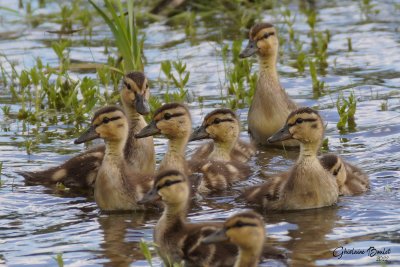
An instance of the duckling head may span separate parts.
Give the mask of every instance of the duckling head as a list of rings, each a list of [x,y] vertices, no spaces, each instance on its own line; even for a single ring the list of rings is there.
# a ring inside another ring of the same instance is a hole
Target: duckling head
[[[296,110],[289,114],[288,118],[284,127],[268,139],[268,143],[273,143],[279,141],[283,141],[289,139],[294,139],[299,141],[304,144],[313,143],[321,143],[324,133],[324,127],[323,122],[318,112],[308,107],[304,107]]]
[[[259,23],[254,25],[250,30],[249,35],[249,41],[245,49],[240,53],[239,57],[244,58],[249,57],[255,54],[262,58],[273,58],[275,62],[279,47],[279,41],[276,32],[275,28],[272,24],[263,22],[264,23]]]
[[[232,110],[223,108],[225,109],[218,109],[213,111],[206,116],[201,126],[196,129],[192,134],[189,141],[199,140],[209,138],[213,139],[214,141],[222,143],[223,142],[233,143],[237,140],[239,133],[239,122],[235,114]]]
[[[339,156],[332,154],[324,154],[320,159],[321,164],[324,168],[335,176],[339,187],[344,185],[346,181],[347,177],[346,169],[342,160]]]
[[[165,135],[169,139],[181,139],[188,138],[191,132],[192,123],[191,118],[189,111],[185,105],[178,103],[168,103],[170,104],[165,104],[156,111],[151,122],[137,134],[134,136],[137,138],[142,138],[153,135],[157,134],[161,134]]]
[[[227,219],[222,229],[215,232],[209,236],[202,240],[203,243],[212,243],[225,241],[229,241],[243,249],[248,250],[259,250],[263,246],[265,238],[265,233],[264,222],[262,216],[253,211],[245,211],[234,215]]]
[[[128,135],[128,122],[124,112],[122,109],[116,106],[107,106],[96,111],[91,122],[91,126],[77,139],[75,140],[75,144],[83,143],[94,139],[101,138],[106,141],[121,141],[126,139]]]
[[[176,170],[168,170],[160,173],[156,176],[154,182],[153,189],[146,194],[143,199],[138,202],[141,204],[150,203],[160,199],[168,205],[176,206],[182,204],[186,205],[189,198],[190,193],[189,182],[187,177],[180,172]]]
[[[134,110],[138,113],[142,115],[147,115],[150,111],[150,107],[148,102],[150,95],[150,91],[147,78],[145,77],[144,73],[140,72],[131,72],[126,74],[123,78],[123,86],[120,93],[122,102],[126,110]]]

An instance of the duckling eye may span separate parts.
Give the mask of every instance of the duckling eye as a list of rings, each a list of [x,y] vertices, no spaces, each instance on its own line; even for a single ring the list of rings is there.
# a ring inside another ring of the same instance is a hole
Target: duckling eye
[[[238,227],[243,227],[245,224],[240,221],[236,223],[235,226]]]
[[[104,117],[102,121],[105,125],[106,124],[111,120],[107,117]]]
[[[269,34],[268,32],[264,34],[263,38],[265,38],[265,39],[275,34],[273,33],[275,32],[270,32]]]
[[[167,120],[171,119],[172,115],[169,113],[165,113],[164,115],[164,119]]]
[[[297,124],[301,124],[303,121],[303,119],[302,118],[298,118],[296,121]]]
[[[182,182],[182,180],[168,180],[160,187],[159,188],[159,189],[163,187],[167,187],[172,185],[178,183]]]
[[[131,90],[132,89],[130,84],[126,82],[124,82],[125,86],[129,89],[127,90]]]
[[[216,118],[213,122],[213,124],[218,124],[222,121],[218,118]]]
[[[149,87],[148,83],[146,83],[146,89],[150,88]]]
[[[164,185],[165,186],[169,186],[173,184],[173,183],[174,182],[169,180],[165,182]]]

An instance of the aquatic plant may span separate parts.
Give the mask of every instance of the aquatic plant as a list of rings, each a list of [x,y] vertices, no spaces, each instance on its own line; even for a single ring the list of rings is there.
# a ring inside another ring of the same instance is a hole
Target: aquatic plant
[[[142,253],[145,257],[145,258],[150,266],[153,267],[152,258],[152,254],[151,254],[149,246],[150,246],[150,243],[146,242],[145,240],[141,239],[139,243],[139,246]]]
[[[126,72],[136,70],[143,70],[142,50],[144,39],[145,38],[139,39],[138,28],[136,24],[134,9],[134,0],[126,0],[127,18],[125,16],[125,11],[121,0],[112,1],[108,0],[104,0],[105,8],[110,15],[107,15],[105,11],[95,4],[93,0],[89,0],[90,3],[102,17],[110,29],[115,39],[115,43],[118,49],[120,57],[122,58],[122,64],[120,68],[123,72]]]
[[[314,97],[318,97],[321,96],[323,90],[325,85],[325,82],[318,79],[317,72],[315,65],[315,63],[313,60],[309,59],[308,61],[310,73],[312,80],[312,86],[314,94]]]
[[[337,124],[337,128],[342,131],[346,128],[346,124],[349,130],[354,130],[356,125],[355,120],[355,116],[357,104],[357,101],[352,91],[347,99],[341,93],[339,96],[336,103],[337,111],[339,115],[339,120]]]
[[[154,265],[152,261],[152,255],[150,249],[151,246],[154,250],[154,247],[158,246],[155,243],[151,242],[146,242],[145,240],[141,239],[139,243],[139,246],[142,253],[145,257],[146,261],[148,262],[149,266],[153,267]],[[173,263],[169,261],[169,262],[168,266],[177,267],[182,267],[185,266],[181,263]]]
[[[187,64],[181,61],[182,60],[174,61],[167,60],[162,62],[161,63],[161,69],[166,78],[165,85],[166,83],[166,91],[164,95],[164,99],[166,103],[173,102],[183,102],[185,101],[190,102],[187,89],[185,89],[190,77],[190,71],[186,71]],[[170,92],[170,87],[171,83],[179,90],[171,93]],[[177,76],[173,73],[176,72]]]
[[[388,109],[388,102],[389,101],[386,100],[382,101],[380,105],[381,111],[387,111]]]
[[[3,162],[0,161],[0,188],[4,183],[1,178],[2,176]]]
[[[347,37],[347,44],[348,50],[349,52],[353,51],[352,45],[352,41],[351,37]]]
[[[371,15],[376,15],[380,13],[380,10],[376,8],[377,6],[377,4],[372,3],[372,0],[359,0],[358,5],[360,9],[361,15],[363,18],[367,20],[370,19]]]
[[[234,40],[230,48],[227,44],[222,47],[221,51],[221,55],[224,63],[225,79],[227,90],[227,95],[223,96],[226,100],[228,106],[232,109],[242,108],[246,106],[250,105],[255,90],[258,77],[258,73],[252,73],[252,68],[253,64],[250,58],[240,59],[239,56],[242,46],[242,40]]]
[[[313,50],[320,71],[325,70],[328,66],[327,58],[328,56],[327,52],[329,43],[330,42],[331,34],[329,30],[327,30],[323,32],[318,32],[316,35],[316,44]]]
[[[1,110],[2,108],[3,113],[5,116],[9,116],[10,112],[10,106],[4,105],[5,106],[1,106]]]
[[[322,152],[328,152],[329,150],[329,140],[327,136],[326,138],[323,139],[325,140],[323,140],[321,148]]]
[[[58,263],[56,264],[60,267],[64,267],[63,253],[62,255],[62,253],[58,253],[54,258],[54,260]]]

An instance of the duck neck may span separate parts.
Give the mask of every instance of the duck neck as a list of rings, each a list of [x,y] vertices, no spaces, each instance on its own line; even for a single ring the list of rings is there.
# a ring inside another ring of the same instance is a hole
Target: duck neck
[[[216,160],[220,160],[229,161],[231,158],[230,154],[234,146],[234,143],[236,142],[220,142],[214,141],[214,148],[211,154],[210,153],[209,159]]]
[[[124,108],[124,110],[129,120],[130,124],[130,128],[134,128],[138,126],[142,126],[142,129],[146,124],[146,123],[142,115],[135,110],[134,108],[130,107],[127,106],[127,104],[123,104]]]
[[[166,225],[173,225],[182,223],[183,224],[186,220],[188,205],[187,201],[183,201],[179,203],[169,204],[164,205],[166,206],[160,221],[164,221]]]
[[[120,163],[124,160],[124,156],[123,152],[124,148],[124,145],[126,141],[124,138],[124,140],[120,141],[122,140],[114,141],[115,140],[110,141],[106,141],[106,145],[105,158],[107,160],[115,162],[119,164]]]
[[[258,266],[258,262],[261,254],[261,249],[255,251],[252,249],[246,249],[240,248],[239,251],[238,259],[235,264],[234,267],[254,267]]]
[[[175,138],[169,139],[168,145],[168,149],[160,165],[159,170],[165,170],[173,168],[186,174],[187,170],[187,163],[185,159],[185,151],[189,136],[182,138]]]
[[[307,159],[316,158],[320,147],[320,142],[310,142],[308,143],[301,143],[300,148],[299,162],[305,159]]]
[[[259,60],[259,82],[260,82],[268,86],[264,86],[267,90],[272,91],[282,91],[281,86],[279,81],[279,77],[276,66],[276,60],[277,60],[276,56],[270,56],[268,57],[260,57]]]

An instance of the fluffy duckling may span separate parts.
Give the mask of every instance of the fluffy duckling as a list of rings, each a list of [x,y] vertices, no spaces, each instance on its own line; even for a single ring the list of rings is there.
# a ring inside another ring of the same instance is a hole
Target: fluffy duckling
[[[144,204],[151,203],[160,199],[164,206],[164,211],[161,217],[155,226],[153,236],[157,251],[166,266],[171,266],[175,263],[185,262],[185,266],[233,266],[237,251],[236,247],[228,242],[222,243],[215,245],[214,244],[208,245],[201,243],[202,239],[209,235],[222,226],[222,224],[217,222],[195,223],[188,223],[186,217],[190,199],[190,188],[189,181],[184,174],[176,170],[169,170],[158,174],[155,179],[153,188],[139,203]]]
[[[265,231],[263,217],[253,211],[246,211],[234,215],[227,219],[223,225],[223,228],[217,231],[203,239],[202,242],[206,244],[229,241],[237,246],[239,251],[234,267],[257,267],[263,250],[263,246],[265,241]]]
[[[247,46],[240,54],[241,59],[257,54],[259,61],[259,77],[248,115],[248,127],[250,135],[256,144],[264,145],[268,144],[267,139],[273,135],[285,122],[288,115],[297,108],[296,104],[291,100],[281,86],[276,66],[279,48],[279,43],[276,30],[272,24],[268,23],[258,23],[252,27],[249,33],[249,41]],[[298,142],[292,140],[282,143],[286,146],[299,146]]]
[[[269,142],[275,142],[290,139],[294,139],[300,141],[300,154],[296,163],[288,173],[284,173],[270,178],[264,184],[247,189],[242,196],[248,202],[258,204],[262,204],[264,208],[280,210],[291,210],[317,208],[332,205],[336,203],[338,198],[339,192],[335,176],[322,166],[317,156],[324,134],[324,127],[322,119],[316,111],[310,108],[300,108],[291,113],[288,117],[284,127],[268,139]]]
[[[175,169],[187,175],[189,174],[189,169],[188,164],[185,158],[185,151],[191,132],[192,123],[189,111],[185,105],[178,103],[170,103],[164,105],[154,112],[152,121],[136,135],[136,138],[142,138],[158,134],[162,134],[168,138],[168,148],[159,166],[158,171],[161,171],[171,169]]]
[[[189,140],[198,140],[209,138],[214,140],[213,149],[206,158],[193,157],[189,164],[192,172],[203,172],[209,177],[205,179],[200,184],[199,188],[201,192],[209,191],[206,189],[226,189],[231,184],[237,181],[247,178],[251,173],[250,166],[236,159],[244,158],[242,152],[234,149],[238,139],[239,133],[239,122],[234,112],[229,109],[217,109],[206,116],[202,125],[193,132]]]
[[[337,155],[331,154],[325,154],[320,157],[320,161],[323,167],[333,174],[336,178],[339,189],[339,195],[350,196],[360,194],[366,192],[369,188],[369,179],[367,174],[366,174],[360,169],[347,162],[343,161],[343,159]]]
[[[152,174],[155,169],[155,162],[153,138],[135,139],[134,135],[147,125],[142,115],[148,114],[150,109],[148,102],[150,92],[147,79],[142,72],[132,72],[127,74],[123,78],[123,86],[120,92],[121,101],[130,123],[129,130],[129,137],[124,150],[125,158],[138,172]],[[100,145],[88,150],[73,157],[68,160],[61,165],[40,171],[33,171],[19,172],[27,181],[31,183],[52,184],[61,182],[68,187],[88,188],[93,187],[97,173],[103,159],[105,151],[105,145]]]
[[[95,200],[100,209],[104,211],[129,210],[143,209],[137,202],[152,187],[153,181],[151,175],[143,175],[138,173],[127,160],[125,156],[125,145],[129,135],[129,122],[123,110],[115,106],[108,106],[97,111],[92,120],[90,128],[74,141],[78,144],[98,138],[102,138],[105,142],[105,153],[100,167],[97,173],[96,181],[94,187],[94,194]]]
[[[221,108],[223,109],[218,109],[211,112],[205,117],[202,124],[192,135],[189,141],[199,140],[209,138],[213,139],[213,142],[209,142],[198,149],[191,155],[193,160],[206,158],[216,160],[229,161],[233,160],[245,163],[257,152],[253,145],[238,138],[240,130],[239,120],[234,112],[229,109]]]
[[[192,129],[192,124],[189,111],[186,106],[178,103],[170,103],[164,105],[156,111],[150,124],[141,130],[135,137],[140,138],[161,133],[169,139],[167,151],[159,166],[159,171],[171,169],[175,169],[187,175],[192,174],[191,170],[194,170],[202,174],[202,179],[196,186],[198,192],[203,193],[208,193],[213,191],[226,189],[230,184],[246,177],[250,174],[249,168],[245,166],[240,170],[233,164],[215,160],[203,160],[191,161],[189,165],[185,158],[185,151]],[[191,176],[190,178],[197,179],[198,177]]]

